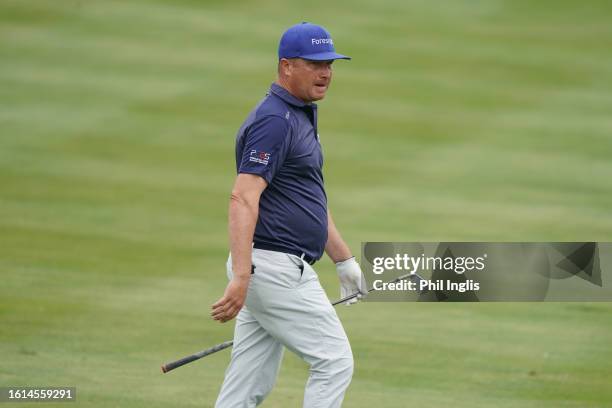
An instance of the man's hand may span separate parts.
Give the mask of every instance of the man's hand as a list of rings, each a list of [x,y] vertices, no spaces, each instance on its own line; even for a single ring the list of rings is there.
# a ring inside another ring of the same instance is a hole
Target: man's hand
[[[358,296],[346,302],[345,304],[349,305],[357,302],[359,298],[368,294],[366,283],[359,265],[356,261],[354,257],[352,257],[344,261],[336,263],[336,267],[341,287],[341,298],[343,298],[356,293],[360,293]]]
[[[228,284],[224,294],[217,302],[212,305],[212,310],[211,315],[213,319],[224,323],[234,318],[239,312],[243,306],[245,301],[250,278],[250,274],[245,278],[243,278],[234,276]]]

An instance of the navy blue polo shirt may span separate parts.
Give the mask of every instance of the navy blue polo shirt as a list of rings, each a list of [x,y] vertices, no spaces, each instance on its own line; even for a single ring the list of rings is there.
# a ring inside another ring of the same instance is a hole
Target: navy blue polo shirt
[[[250,113],[238,132],[236,139],[236,165],[238,173],[246,173],[258,175],[265,179],[268,185],[261,195],[259,205],[259,215],[254,234],[254,242],[286,249],[290,252],[301,252],[315,260],[321,258],[328,237],[327,202],[322,172],[323,158],[321,146],[318,139],[317,124],[317,104],[307,104],[295,97],[275,82],[266,96]]]

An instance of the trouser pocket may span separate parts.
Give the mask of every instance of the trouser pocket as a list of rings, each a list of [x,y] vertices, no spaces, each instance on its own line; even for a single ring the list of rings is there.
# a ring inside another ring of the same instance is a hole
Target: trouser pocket
[[[280,252],[263,250],[259,249],[253,249],[253,256],[254,274],[252,275],[253,281],[263,281],[283,286],[289,288],[295,288],[300,283],[304,269],[303,261],[298,257]]]
[[[305,266],[305,264],[304,260],[299,257],[295,255],[289,254],[285,254],[293,264],[297,266],[300,272],[300,278],[303,277],[304,270]]]

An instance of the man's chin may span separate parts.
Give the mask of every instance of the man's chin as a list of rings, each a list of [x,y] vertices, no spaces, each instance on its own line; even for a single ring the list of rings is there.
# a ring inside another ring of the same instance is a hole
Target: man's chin
[[[324,99],[326,92],[317,92],[312,95],[312,101],[318,101]]]

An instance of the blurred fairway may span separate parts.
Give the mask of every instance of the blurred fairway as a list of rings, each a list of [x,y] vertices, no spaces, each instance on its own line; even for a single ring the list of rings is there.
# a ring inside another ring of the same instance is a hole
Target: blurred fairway
[[[338,50],[355,58],[335,64],[335,82],[320,109],[320,131],[326,159],[326,186],[337,225],[356,253],[361,241],[420,241],[453,240],[498,241],[612,241],[612,3],[604,1],[414,1],[358,2],[44,1],[0,0],[0,386],[77,386],[79,407],[210,407],[214,403],[230,353],[226,351],[162,376],[158,365],[231,338],[233,325],[217,325],[208,318],[209,306],[224,292],[227,202],[234,175],[233,137],[241,122],[275,78],[275,47],[283,29],[304,19],[322,24],[331,30]],[[355,377],[345,400],[345,407],[612,407],[612,304],[367,304],[338,309],[357,357]],[[288,352],[276,387],[263,407],[300,407],[308,367]],[[332,263],[324,259],[317,268],[331,299],[338,295],[338,285]]]

